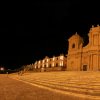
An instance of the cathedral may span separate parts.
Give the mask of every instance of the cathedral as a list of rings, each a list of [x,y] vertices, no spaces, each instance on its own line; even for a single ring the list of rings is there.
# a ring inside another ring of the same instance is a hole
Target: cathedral
[[[89,39],[89,43],[85,46],[83,46],[83,42],[84,42],[83,38],[81,37],[76,33],[71,37],[68,40],[69,44],[67,58],[67,70],[70,71],[99,71],[100,69],[100,27],[98,24],[95,28],[93,25],[88,34]]]
[[[26,68],[31,68],[36,72],[53,71],[66,71],[64,70],[69,71],[100,71],[100,27],[98,24],[95,28],[93,25],[91,29],[90,27],[90,30],[88,34],[89,41],[87,45],[85,46],[83,46],[83,43],[87,41],[84,41],[82,37],[77,34],[79,33],[76,33],[68,39],[69,44],[68,45],[68,54],[65,56],[62,54],[56,57],[54,56],[51,58],[47,57],[47,56],[43,59],[35,62],[34,64],[29,65],[28,64]]]

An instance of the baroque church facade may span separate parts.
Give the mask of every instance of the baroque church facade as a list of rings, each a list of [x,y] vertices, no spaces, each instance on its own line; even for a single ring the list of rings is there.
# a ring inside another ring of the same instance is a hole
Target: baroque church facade
[[[90,27],[90,30],[88,34],[89,39],[89,43],[85,46],[83,48],[83,38],[78,35],[77,33],[68,39],[69,45],[67,57],[67,70],[70,71],[99,71],[100,69],[100,27],[98,24],[95,28],[93,25],[91,29]]]
[[[83,46],[84,41],[85,42],[82,37],[77,34],[79,33],[76,33],[68,39],[69,44],[68,47],[68,54],[65,56],[62,54],[56,57],[54,56],[51,58],[47,57],[47,55],[44,59],[37,61],[36,60],[34,64],[26,65],[25,69],[27,70],[31,69],[36,72],[53,71],[66,71],[64,70],[69,71],[100,71],[100,27],[98,24],[95,28],[93,25],[91,29],[90,27],[90,30],[88,34],[89,40],[88,44],[85,46]]]

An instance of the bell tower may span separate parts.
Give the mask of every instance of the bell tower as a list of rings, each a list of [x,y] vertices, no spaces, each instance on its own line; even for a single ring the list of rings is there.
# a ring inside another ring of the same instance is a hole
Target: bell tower
[[[70,52],[78,50],[82,48],[83,44],[83,40],[77,33],[77,31],[72,37],[68,39],[69,45],[68,50],[69,54]]]
[[[81,57],[81,52],[83,44],[83,38],[80,37],[77,33],[77,31],[73,36],[68,39],[69,45],[67,59],[67,70],[71,70],[69,71],[73,70],[75,71],[78,70],[76,71],[80,70],[80,66],[81,62],[80,63]]]

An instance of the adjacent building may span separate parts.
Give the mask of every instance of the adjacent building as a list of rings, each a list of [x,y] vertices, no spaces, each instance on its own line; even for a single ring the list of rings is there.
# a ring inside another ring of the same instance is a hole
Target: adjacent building
[[[43,59],[35,62],[33,67],[34,69],[34,71],[40,71],[38,72],[42,71],[40,72],[49,71],[56,71],[67,70],[66,65],[67,67],[67,59],[63,54],[61,55],[56,57],[54,56],[51,58],[47,57],[47,56]]]

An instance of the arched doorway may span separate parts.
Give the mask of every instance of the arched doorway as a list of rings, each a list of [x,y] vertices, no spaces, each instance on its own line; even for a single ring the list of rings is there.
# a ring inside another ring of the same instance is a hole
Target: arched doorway
[[[83,65],[83,71],[87,71],[87,65]]]

